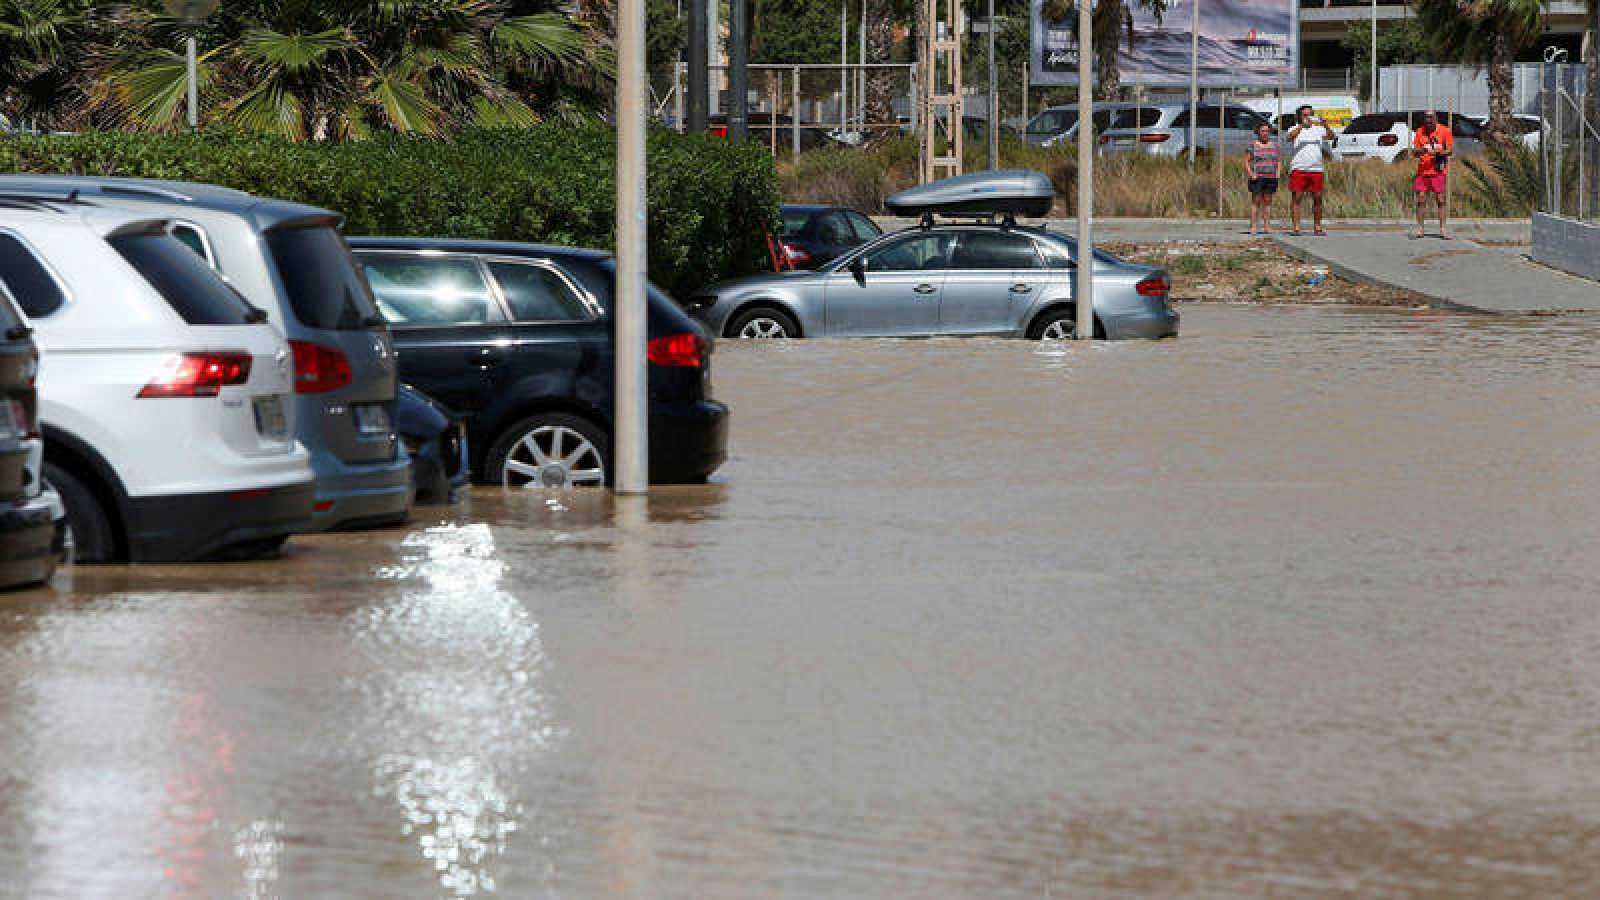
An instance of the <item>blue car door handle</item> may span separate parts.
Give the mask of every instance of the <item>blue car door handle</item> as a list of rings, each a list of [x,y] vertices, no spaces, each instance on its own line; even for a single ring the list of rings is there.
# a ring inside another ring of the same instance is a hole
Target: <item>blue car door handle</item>
[[[922,283],[915,286],[914,291],[919,294],[931,294],[935,293],[936,289],[932,284]]]

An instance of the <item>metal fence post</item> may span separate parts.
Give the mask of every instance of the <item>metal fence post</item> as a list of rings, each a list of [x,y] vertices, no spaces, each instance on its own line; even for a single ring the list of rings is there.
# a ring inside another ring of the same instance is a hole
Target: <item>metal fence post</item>
[[[1220,97],[1217,134],[1216,161],[1217,203],[1218,217],[1222,217],[1224,206],[1223,194],[1224,170],[1224,159],[1226,155],[1226,137],[1225,126],[1227,110],[1227,95],[1225,91]]]
[[[800,80],[801,70],[797,64],[792,70],[791,99],[792,133],[792,155],[797,160],[801,152],[800,97]]]

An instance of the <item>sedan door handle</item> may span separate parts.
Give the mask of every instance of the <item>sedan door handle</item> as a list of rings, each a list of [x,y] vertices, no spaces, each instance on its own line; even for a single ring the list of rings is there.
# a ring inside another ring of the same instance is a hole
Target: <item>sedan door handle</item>
[[[1022,294],[1031,293],[1033,289],[1031,285],[1022,283],[1018,283],[1013,285],[1010,289],[1011,293]]]
[[[925,283],[917,285],[914,289],[914,291],[919,294],[932,294],[936,292],[936,288],[930,284]]]
[[[496,348],[480,348],[473,356],[473,361],[483,367],[491,367],[500,365],[504,360],[504,355],[502,351]]]

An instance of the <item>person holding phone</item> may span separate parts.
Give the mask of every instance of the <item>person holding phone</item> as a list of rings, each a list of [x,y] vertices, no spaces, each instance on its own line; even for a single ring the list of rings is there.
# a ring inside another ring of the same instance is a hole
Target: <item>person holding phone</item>
[[[1273,135],[1272,125],[1264,123],[1257,126],[1255,137],[1247,151],[1244,162],[1252,204],[1249,234],[1257,234],[1258,220],[1264,233],[1271,233],[1271,207],[1278,189],[1281,167],[1279,146]]]
[[[1448,240],[1446,188],[1446,169],[1453,152],[1453,138],[1450,128],[1439,123],[1435,111],[1429,110],[1423,113],[1422,121],[1412,138],[1418,166],[1414,186],[1416,197],[1416,229],[1411,236],[1414,240],[1424,236],[1427,205],[1430,197],[1437,210],[1441,238]]]
[[[1286,139],[1293,148],[1289,185],[1291,193],[1291,234],[1300,235],[1302,198],[1310,198],[1315,235],[1323,236],[1323,196],[1325,180],[1324,156],[1337,140],[1322,118],[1315,115],[1312,105],[1304,104],[1296,109],[1298,124],[1287,133]]]

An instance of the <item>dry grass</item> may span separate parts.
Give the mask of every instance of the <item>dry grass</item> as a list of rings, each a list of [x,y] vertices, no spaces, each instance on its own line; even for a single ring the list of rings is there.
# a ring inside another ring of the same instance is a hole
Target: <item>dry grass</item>
[[[1219,183],[1216,160],[1201,160],[1192,171],[1185,161],[1134,155],[1098,156],[1095,175],[1097,215],[1151,217],[1249,217],[1249,199],[1239,159],[1224,159]],[[901,138],[872,149],[826,148],[803,154],[797,162],[785,160],[779,162],[782,195],[786,201],[834,203],[881,214],[883,198],[916,182],[916,144],[911,138]],[[1412,212],[1412,166],[1406,163],[1389,164],[1374,160],[1329,163],[1325,214],[1331,218],[1407,217]],[[1054,216],[1072,215],[1076,189],[1076,157],[1070,150],[1033,147],[1009,140],[1002,147],[1002,164],[1041,171],[1050,177],[1058,195]],[[1455,191],[1452,199],[1454,215],[1468,217],[1506,215],[1492,197],[1475,191]],[[982,168],[981,148],[968,148],[968,170]],[[1273,214],[1280,220],[1288,215],[1287,191],[1280,194]]]
[[[1342,304],[1368,306],[1425,306],[1427,301],[1407,291],[1354,283],[1329,275],[1326,268],[1292,258],[1270,241],[1227,243],[1187,241],[1153,245],[1117,242],[1105,245],[1106,250],[1129,260],[1164,267],[1173,279],[1173,300],[1180,302],[1244,302],[1266,304]]]

